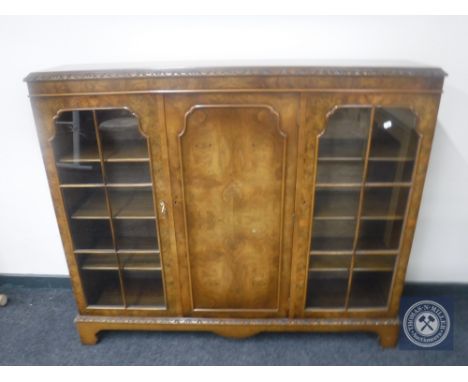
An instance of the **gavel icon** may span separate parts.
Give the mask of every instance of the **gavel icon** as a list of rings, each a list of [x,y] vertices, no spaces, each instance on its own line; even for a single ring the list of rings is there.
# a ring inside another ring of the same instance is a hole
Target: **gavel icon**
[[[434,317],[430,315],[427,316],[427,319],[425,315],[423,315],[417,320],[421,323],[422,323],[426,324],[421,328],[421,333],[427,327],[431,330],[433,331],[434,330],[432,326],[430,324],[436,321]]]

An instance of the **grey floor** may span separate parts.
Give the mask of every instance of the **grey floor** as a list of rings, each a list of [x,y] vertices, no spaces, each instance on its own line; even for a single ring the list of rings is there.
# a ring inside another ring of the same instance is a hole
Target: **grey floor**
[[[331,334],[265,333],[243,340],[226,339],[209,333],[133,332],[110,332],[101,334],[101,341],[95,346],[81,346],[73,321],[76,311],[71,290],[65,287],[28,287],[0,282],[0,292],[8,294],[10,300],[8,305],[0,309],[0,364],[5,365],[429,365],[468,364],[468,286],[442,286],[436,287],[411,285],[404,290],[407,295],[446,295],[453,297],[455,304],[455,334],[453,351],[404,351],[396,349],[381,350],[375,335],[363,333]]]

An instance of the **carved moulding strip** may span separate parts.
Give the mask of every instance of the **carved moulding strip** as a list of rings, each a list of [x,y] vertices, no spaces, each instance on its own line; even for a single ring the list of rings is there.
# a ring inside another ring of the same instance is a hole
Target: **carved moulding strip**
[[[350,318],[344,319],[317,319],[299,318],[295,319],[281,318],[276,319],[272,318],[264,319],[259,318],[249,319],[236,319],[228,318],[224,319],[212,318],[178,317],[120,317],[90,316],[78,315],[75,319],[75,324],[84,323],[89,323],[107,325],[130,325],[129,330],[132,325],[148,325],[151,330],[151,325],[184,326],[202,326],[209,330],[210,326],[259,326],[265,328],[278,326],[295,328],[293,327],[316,327],[341,326],[345,327],[360,326],[378,326],[399,325],[399,318],[367,319],[354,319]],[[170,328],[176,330],[178,328]]]
[[[108,70],[91,70],[36,72],[31,73],[25,78],[25,82],[52,81],[117,79],[132,78],[140,79],[145,78],[184,77],[240,76],[356,76],[395,76],[418,77],[444,77],[446,74],[442,69],[429,67],[355,67],[337,66],[333,67],[309,66],[295,66],[287,67],[266,66],[262,67],[218,67],[171,69],[130,69]]]

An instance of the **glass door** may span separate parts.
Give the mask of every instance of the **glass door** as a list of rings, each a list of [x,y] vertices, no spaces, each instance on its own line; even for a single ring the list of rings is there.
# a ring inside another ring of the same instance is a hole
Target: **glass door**
[[[416,118],[410,110],[402,108],[360,107],[339,107],[328,118],[327,127],[318,139],[318,149],[312,222],[306,303],[306,310],[326,309],[349,310],[360,308],[386,308],[390,291],[402,234],[419,140],[416,130]]]
[[[127,109],[72,110],[59,113],[55,120],[56,133],[52,141],[62,195],[66,210],[76,258],[88,307],[135,308],[162,308],[166,306],[154,197],[151,166],[147,139],[140,132],[138,119]]]

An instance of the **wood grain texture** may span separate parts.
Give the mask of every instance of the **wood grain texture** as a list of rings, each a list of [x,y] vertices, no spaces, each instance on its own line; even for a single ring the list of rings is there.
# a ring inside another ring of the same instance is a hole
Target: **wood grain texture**
[[[216,311],[244,315],[250,311],[261,315],[276,314],[286,309],[288,291],[292,217],[292,189],[294,185],[298,99],[293,96],[267,96],[245,95],[236,97],[216,96],[166,97],[167,126],[171,139],[169,144],[174,160],[171,156],[175,195],[181,203],[175,203],[179,255],[182,260],[186,283],[186,310],[192,314],[216,314]]]
[[[189,257],[194,309],[278,309],[278,289],[280,273],[280,259],[282,248],[283,185],[285,180],[286,134],[279,129],[279,113],[267,105],[221,105],[198,105],[186,112],[184,129],[179,135],[179,144],[184,190],[184,203],[186,218]]]

